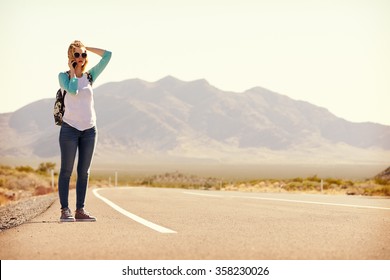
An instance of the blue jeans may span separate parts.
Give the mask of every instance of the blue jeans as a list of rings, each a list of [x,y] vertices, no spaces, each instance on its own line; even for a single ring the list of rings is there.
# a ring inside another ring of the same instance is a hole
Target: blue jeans
[[[76,190],[76,209],[80,209],[84,207],[84,205],[89,178],[90,168],[97,140],[97,131],[96,127],[91,128],[83,131],[80,131],[64,122],[61,126],[59,141],[61,153],[61,167],[58,182],[58,188],[61,207],[62,208],[68,207],[69,185],[75,160],[77,149],[78,151],[77,177]]]

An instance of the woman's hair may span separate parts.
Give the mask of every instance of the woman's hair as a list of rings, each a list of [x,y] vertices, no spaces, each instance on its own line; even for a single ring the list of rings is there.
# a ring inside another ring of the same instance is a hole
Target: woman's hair
[[[81,41],[77,40],[75,40],[69,45],[68,52],[68,58],[71,60],[75,59],[74,58],[74,50],[76,47],[81,48],[85,48],[85,46]],[[82,67],[82,71],[84,72],[88,62],[88,56],[87,58],[86,56],[84,65]]]

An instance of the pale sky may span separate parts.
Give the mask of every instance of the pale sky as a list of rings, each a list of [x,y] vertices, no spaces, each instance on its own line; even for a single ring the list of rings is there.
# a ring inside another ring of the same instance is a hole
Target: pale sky
[[[67,49],[71,41],[79,39],[87,45],[111,50],[113,55],[110,63],[95,85],[135,78],[153,82],[170,75],[185,81],[204,79],[221,90],[241,92],[256,86],[263,87],[298,100],[303,100],[328,109],[334,114],[350,121],[359,122],[369,121],[390,125],[390,0],[330,0],[326,1],[306,0],[163,0],[114,0],[106,1],[0,0],[1,67],[0,72],[0,113],[14,111],[32,102],[45,98],[53,98],[58,88],[58,73],[67,69]],[[98,57],[90,54],[90,68],[98,61]]]

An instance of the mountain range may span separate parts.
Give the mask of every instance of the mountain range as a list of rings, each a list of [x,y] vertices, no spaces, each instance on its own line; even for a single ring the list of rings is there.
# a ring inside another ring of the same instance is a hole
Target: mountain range
[[[159,162],[180,161],[210,161],[232,163],[244,162],[249,163],[307,162],[334,163],[388,163],[390,158],[390,126],[373,123],[355,123],[339,118],[324,108],[258,87],[240,93],[223,91],[211,85],[204,79],[187,82],[168,76],[155,82],[148,82],[138,79],[131,79],[103,84],[94,90],[99,134],[99,139],[95,157],[96,161],[113,163],[131,161]],[[36,101],[12,113],[0,114],[0,158],[37,158],[45,160],[59,159],[58,133],[60,128],[55,125],[52,113],[56,88],[53,92],[53,98]]]

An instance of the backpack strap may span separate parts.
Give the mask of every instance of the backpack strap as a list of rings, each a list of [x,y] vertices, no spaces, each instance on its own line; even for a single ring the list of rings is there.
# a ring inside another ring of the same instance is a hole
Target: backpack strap
[[[89,82],[91,85],[92,87],[93,81],[92,75],[88,72],[86,72],[87,77],[89,81]]]
[[[64,100],[66,94],[67,93],[65,89],[62,89],[63,97]],[[67,74],[69,79],[70,79],[70,71],[66,71]]]

